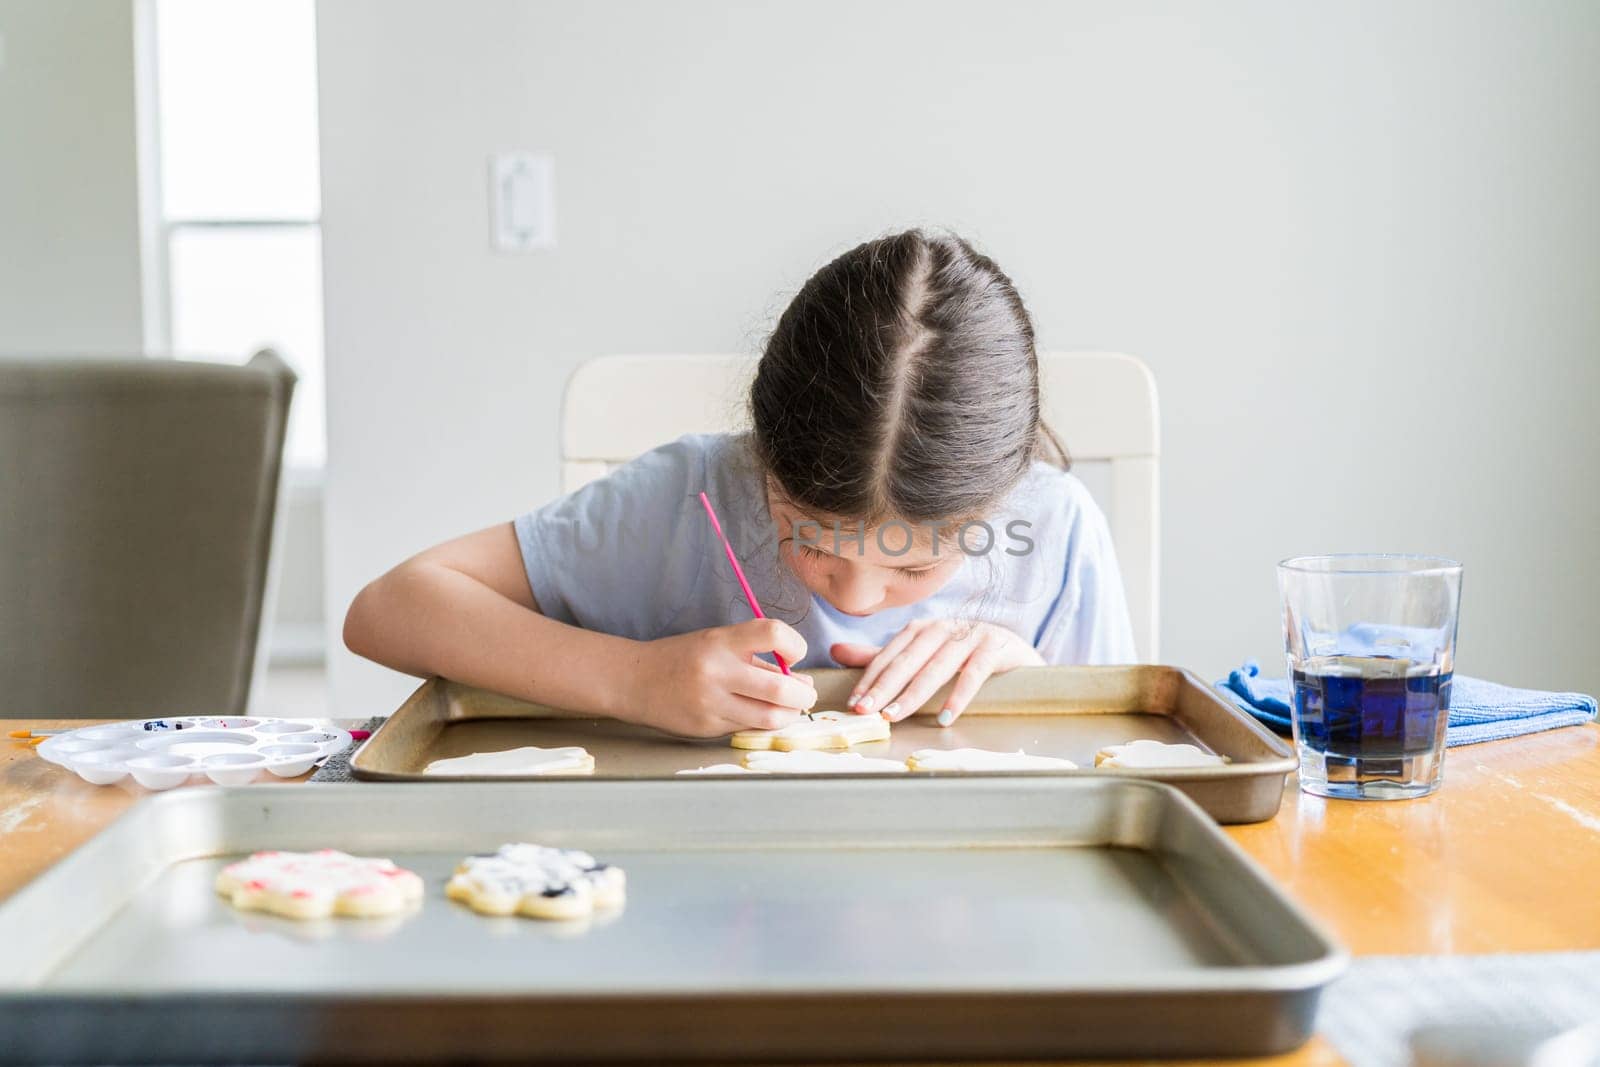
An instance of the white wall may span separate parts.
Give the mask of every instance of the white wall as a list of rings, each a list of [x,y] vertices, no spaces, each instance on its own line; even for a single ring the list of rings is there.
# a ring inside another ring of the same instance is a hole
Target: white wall
[[[1600,690],[1599,430],[1591,412],[1600,388],[1600,7],[1585,2],[1148,3],[552,2],[451,4],[343,1],[319,10],[329,390],[328,598],[335,619],[364,581],[425,544],[508,517],[553,495],[559,390],[580,359],[603,352],[755,350],[772,315],[815,265],[862,238],[909,223],[948,224],[980,241],[1014,274],[1034,310],[1045,347],[1129,350],[1151,364],[1163,393],[1165,448],[1165,658],[1216,676],[1248,654],[1279,662],[1274,561],[1291,553],[1372,549],[1447,553],[1467,563],[1459,669],[1513,683]],[[544,255],[497,255],[488,248],[486,156],[503,148],[549,149],[557,159],[560,248]],[[334,681],[339,714],[390,710],[409,684],[337,651]]]
[[[281,540],[276,548],[283,559],[270,626],[268,654],[272,665],[311,665],[324,663],[328,637],[324,613],[323,534],[323,495],[320,486],[303,482],[292,471],[287,473],[288,484],[283,503],[285,510]],[[304,403],[303,396],[296,398],[295,403]]]
[[[40,355],[67,353],[121,354],[142,351],[142,335],[132,13],[131,0],[0,0],[0,272],[0,352]]]

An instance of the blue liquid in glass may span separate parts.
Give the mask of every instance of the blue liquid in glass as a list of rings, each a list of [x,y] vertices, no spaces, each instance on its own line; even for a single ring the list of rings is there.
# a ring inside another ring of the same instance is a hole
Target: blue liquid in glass
[[[1294,701],[1301,745],[1316,752],[1343,759],[1361,761],[1401,760],[1428,753],[1441,743],[1448,716],[1451,673],[1439,673],[1436,667],[1396,657],[1316,657],[1293,671]]]

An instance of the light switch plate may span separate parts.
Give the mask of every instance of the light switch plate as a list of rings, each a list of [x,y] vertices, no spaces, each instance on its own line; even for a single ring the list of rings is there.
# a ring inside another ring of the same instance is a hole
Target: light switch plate
[[[495,153],[490,162],[492,243],[497,250],[518,252],[554,248],[555,242],[554,163],[550,154],[525,151]]]

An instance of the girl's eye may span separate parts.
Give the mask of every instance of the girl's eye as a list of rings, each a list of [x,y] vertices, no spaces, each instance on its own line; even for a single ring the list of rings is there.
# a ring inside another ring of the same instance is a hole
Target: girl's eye
[[[794,546],[807,558],[823,561],[827,560],[831,558],[830,554],[812,546],[801,544]]]
[[[900,572],[901,575],[913,581],[919,581],[926,580],[932,576],[938,567],[928,567],[919,569],[902,569]]]

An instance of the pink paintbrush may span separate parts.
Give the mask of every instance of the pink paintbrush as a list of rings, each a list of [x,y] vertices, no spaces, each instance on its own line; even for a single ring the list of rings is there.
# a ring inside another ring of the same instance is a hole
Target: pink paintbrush
[[[766,618],[746,579],[741,566],[722,528],[716,513],[706,493],[702,491],[699,496],[713,527],[725,550],[726,554],[754,616],[758,618]],[[782,673],[788,676],[791,672],[789,666],[782,656],[774,652],[773,656]]]

